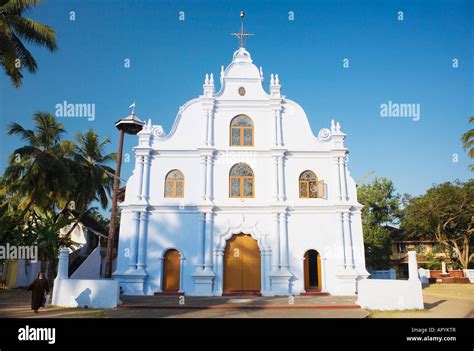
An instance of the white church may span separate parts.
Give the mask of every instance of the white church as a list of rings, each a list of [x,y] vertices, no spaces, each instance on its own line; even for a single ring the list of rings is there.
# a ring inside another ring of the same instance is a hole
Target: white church
[[[347,168],[348,149],[344,145],[345,136],[339,123],[329,122],[314,135],[303,107],[281,94],[279,75],[270,74],[268,91],[262,68],[256,66],[244,45],[245,31],[239,31],[240,45],[227,68],[222,67],[218,84],[211,73],[205,75],[202,95],[185,103],[180,109],[170,132],[164,133],[163,128],[148,121],[138,136],[138,145],[134,148],[136,163],[132,176],[127,180],[125,200],[121,204],[121,217],[116,270],[113,275],[126,295],[171,295],[210,296],[233,295],[356,295],[358,281],[368,276],[365,265],[360,205],[357,201],[356,185]]]

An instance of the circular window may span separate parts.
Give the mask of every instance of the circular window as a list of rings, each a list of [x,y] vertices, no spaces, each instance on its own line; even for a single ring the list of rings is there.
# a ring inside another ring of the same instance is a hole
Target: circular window
[[[244,96],[246,93],[246,91],[244,87],[240,87],[238,91],[240,96]]]

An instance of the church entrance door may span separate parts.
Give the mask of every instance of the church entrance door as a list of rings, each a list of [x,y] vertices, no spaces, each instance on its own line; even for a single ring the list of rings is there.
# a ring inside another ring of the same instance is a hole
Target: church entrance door
[[[321,258],[319,254],[316,250],[308,250],[304,256],[304,280],[305,288],[306,292],[308,292],[321,289]]]
[[[179,291],[180,286],[180,256],[178,251],[174,249],[169,249],[166,253],[164,257],[163,265],[163,292],[175,292]]]
[[[261,260],[260,251],[258,247],[257,241],[250,236],[242,233],[234,236],[227,241],[224,257],[224,293],[231,293],[235,294],[242,293],[259,293],[261,289]]]

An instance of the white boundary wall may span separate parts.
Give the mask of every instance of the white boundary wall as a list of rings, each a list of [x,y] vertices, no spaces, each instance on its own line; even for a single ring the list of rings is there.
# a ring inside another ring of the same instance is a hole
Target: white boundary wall
[[[58,269],[58,274],[54,282],[53,294],[51,304],[56,306],[67,307],[79,307],[100,308],[115,308],[120,302],[119,298],[120,296],[118,281],[110,279],[68,279],[68,249],[61,249],[60,253]]]
[[[376,310],[393,310],[416,309],[424,309],[421,280],[420,282],[418,275],[415,250],[408,252],[409,262],[409,280],[365,279],[358,281],[358,303],[361,307]]]

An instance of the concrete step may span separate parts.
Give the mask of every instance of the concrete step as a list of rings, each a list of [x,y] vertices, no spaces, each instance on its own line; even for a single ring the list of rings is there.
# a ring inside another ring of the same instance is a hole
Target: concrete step
[[[322,295],[315,295],[284,297],[241,296],[194,297],[188,296],[182,297],[165,295],[155,296],[122,296],[122,300],[123,304],[118,306],[119,309],[143,309],[158,310],[162,309],[205,310],[359,310],[362,308],[355,303],[355,297],[328,296],[327,292]]]

